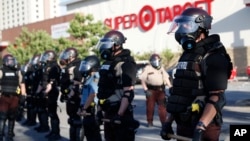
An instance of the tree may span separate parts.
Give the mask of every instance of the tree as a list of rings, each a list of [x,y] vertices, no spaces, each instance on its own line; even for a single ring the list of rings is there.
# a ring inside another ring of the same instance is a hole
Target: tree
[[[22,64],[26,63],[34,54],[40,54],[45,51],[50,49],[54,49],[55,46],[53,41],[49,34],[46,31],[42,30],[38,30],[36,31],[34,30],[30,32],[27,28],[22,28],[22,30],[20,34],[16,39],[14,44],[10,45],[7,49],[13,56],[15,56],[19,63]]]
[[[68,31],[72,38],[60,38],[55,40],[51,38],[51,37],[46,31],[42,30],[37,30],[29,31],[27,27],[22,28],[20,35],[18,36],[13,44],[9,46],[7,51],[11,53],[17,59],[20,64],[24,64],[25,63],[36,54],[40,54],[47,50],[53,50],[59,54],[65,49],[69,47],[74,47],[78,50],[80,59],[92,53],[98,53],[96,49],[94,48],[97,43],[102,36],[110,29],[100,21],[94,22],[94,19],[92,15],[85,16],[81,14],[77,13],[74,18],[70,23],[70,27]]]
[[[76,13],[75,17],[70,23],[70,27],[68,31],[73,38],[73,39],[76,43],[76,46],[75,46],[78,50],[81,58],[82,58],[92,53],[98,54],[96,49],[95,46],[99,40],[104,34],[110,30],[107,26],[100,21],[94,22],[93,14],[92,16],[91,14],[84,16],[84,15],[80,13]]]

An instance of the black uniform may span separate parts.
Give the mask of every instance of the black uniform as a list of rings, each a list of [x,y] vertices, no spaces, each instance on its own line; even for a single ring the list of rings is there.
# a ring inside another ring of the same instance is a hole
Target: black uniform
[[[80,106],[80,97],[79,86],[74,86],[73,83],[74,80],[80,82],[82,77],[79,71],[79,67],[81,60],[77,58],[68,64],[67,65],[65,68],[62,68],[61,73],[60,83],[61,91],[62,94],[60,100],[62,101],[66,100],[66,111],[69,117],[68,122],[68,123],[70,126],[70,140],[73,141],[79,141],[80,139],[80,133],[82,122],[81,118],[77,113]],[[70,93],[71,89],[74,90],[75,93],[73,97],[68,98],[68,94]]]
[[[100,102],[100,105],[105,113],[104,117],[111,120],[111,122],[105,122],[104,125],[105,139],[108,141],[134,141],[135,135],[135,129],[140,125],[134,120],[133,113],[133,109],[131,103],[134,97],[133,90],[129,93],[131,97],[128,97],[130,104],[127,109],[123,116],[118,118],[121,120],[121,124],[117,124],[114,122],[116,118],[124,92],[123,87],[129,86],[133,86],[135,82],[136,76],[136,65],[133,58],[130,55],[130,51],[125,49],[117,56],[115,56],[112,60],[108,60],[103,63],[99,71],[100,75],[100,79],[98,85],[98,93],[97,95]],[[105,100],[104,104],[101,102],[102,100]],[[113,97],[120,97],[117,99]]]
[[[24,72],[23,77],[25,85],[26,91],[26,102],[27,114],[27,118],[25,122],[24,121],[23,125],[32,126],[36,124],[36,115],[35,113],[33,100],[35,99],[33,97],[34,93],[32,88],[33,86],[33,74],[34,70],[32,68],[28,68],[26,72]]]
[[[44,81],[44,86],[47,86],[48,83],[50,83],[52,87],[48,94],[48,112],[50,119],[51,131],[48,135],[47,137],[50,139],[59,139],[60,137],[60,126],[59,128],[60,121],[57,112],[57,106],[58,106],[57,102],[59,94],[59,90],[58,88],[60,76],[60,68],[56,61],[51,62],[47,63],[46,68],[46,72],[43,73],[46,75],[47,81]]]
[[[185,51],[180,58],[173,83],[173,87],[171,91],[171,95],[168,99],[167,109],[169,113],[172,113],[177,124],[177,134],[188,137],[193,137],[193,132],[201,116],[204,107],[206,103],[210,103],[209,97],[212,95],[207,92],[215,90],[225,90],[227,87],[227,81],[231,73],[231,69],[230,58],[226,52],[224,47],[220,42],[219,35],[212,35],[197,43],[197,47],[192,51]],[[208,138],[213,139],[217,137],[222,121],[221,109],[225,104],[224,92],[219,95],[219,100],[217,103],[213,103],[217,106],[217,114],[210,125],[205,132],[208,134],[215,135],[215,137],[211,136]],[[193,112],[191,108],[190,108],[193,103],[199,104],[200,110],[199,112]],[[185,66],[184,63],[188,63]]]
[[[35,95],[34,95],[36,99],[35,102],[36,111],[38,115],[38,118],[40,125],[34,129],[37,131],[40,132],[45,132],[49,131],[48,117],[47,102],[47,98],[44,93],[43,90],[45,89],[43,84],[46,82],[47,78],[47,74],[42,73],[45,72],[46,72],[44,67],[41,66],[38,70],[35,71],[35,74],[34,81],[35,79],[37,84],[33,87],[37,89],[34,89]],[[39,86],[42,86],[44,88],[41,91],[37,92],[37,91],[39,88]]]

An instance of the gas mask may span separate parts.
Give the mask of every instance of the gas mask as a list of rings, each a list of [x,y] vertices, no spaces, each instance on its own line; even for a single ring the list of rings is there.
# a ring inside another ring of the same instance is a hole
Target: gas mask
[[[110,60],[112,57],[112,50],[110,49],[105,49],[101,51],[101,58],[105,60]]]
[[[196,39],[199,37],[200,33],[199,29],[199,25],[196,21],[194,17],[190,16],[177,16],[174,20],[174,21],[169,30],[168,33],[175,33],[175,38],[177,42],[181,45],[184,50],[191,50],[195,48],[196,46]]]
[[[179,41],[179,43],[182,47],[184,50],[191,50],[195,48],[196,46],[196,41],[195,43],[196,37],[194,37],[191,33],[187,34],[179,33],[175,33],[175,38],[178,43]]]

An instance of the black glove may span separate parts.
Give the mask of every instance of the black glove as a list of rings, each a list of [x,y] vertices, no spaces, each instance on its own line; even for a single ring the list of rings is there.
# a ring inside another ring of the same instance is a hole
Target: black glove
[[[96,121],[98,125],[102,125],[103,123],[102,119],[104,118],[103,115],[102,111],[100,109],[98,112],[97,110],[96,117]]]
[[[25,95],[20,95],[19,99],[20,103],[20,104],[25,105],[26,97]]]
[[[170,122],[166,122],[166,124],[165,122],[163,126],[162,124],[162,128],[160,134],[162,139],[166,140],[170,140],[171,138],[168,137],[167,134],[174,134],[172,127],[172,123]]]
[[[64,103],[63,102],[65,101],[66,97],[64,94],[61,94],[60,97],[60,102]]]
[[[144,92],[146,96],[147,99],[149,97],[153,94],[148,90],[144,91]]]
[[[201,141],[202,136],[203,132],[203,130],[201,129],[195,129],[193,139],[192,141]]]

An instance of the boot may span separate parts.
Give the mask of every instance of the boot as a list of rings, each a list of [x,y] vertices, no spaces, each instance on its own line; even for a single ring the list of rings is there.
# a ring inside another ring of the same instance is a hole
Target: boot
[[[36,128],[38,129],[36,131],[41,133],[44,132],[48,132],[50,130],[48,122],[48,115],[47,111],[40,111],[38,114],[40,122],[40,128]]]
[[[56,119],[51,119],[51,130],[52,134],[47,138],[50,140],[59,140],[61,138],[60,134],[60,130],[59,123],[60,123],[58,118],[54,118]]]
[[[15,136],[14,132],[15,120],[8,120],[8,134],[6,138],[6,141],[13,141],[13,137]]]
[[[4,134],[5,122],[7,118],[7,114],[3,112],[0,112],[0,141],[3,141]]]
[[[27,120],[30,122],[26,125],[28,126],[32,126],[36,125],[36,117],[37,115],[36,108],[31,108],[28,113],[28,110],[27,113]]]
[[[80,141],[80,135],[81,127],[76,127],[75,125],[75,127],[71,125],[70,126],[70,141]]]

